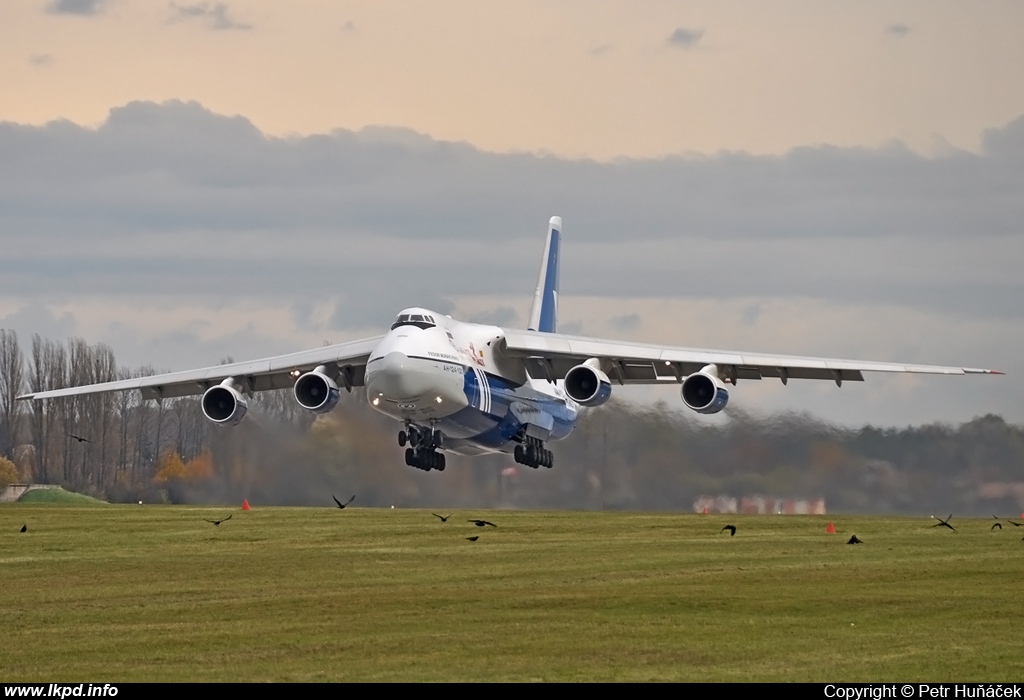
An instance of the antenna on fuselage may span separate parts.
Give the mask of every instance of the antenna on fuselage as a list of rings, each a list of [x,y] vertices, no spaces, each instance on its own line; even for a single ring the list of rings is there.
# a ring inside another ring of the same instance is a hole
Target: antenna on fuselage
[[[550,218],[546,245],[540,268],[537,285],[531,310],[528,329],[536,331],[553,333],[557,332],[557,302],[559,282],[559,254],[562,223],[561,217],[557,216]]]

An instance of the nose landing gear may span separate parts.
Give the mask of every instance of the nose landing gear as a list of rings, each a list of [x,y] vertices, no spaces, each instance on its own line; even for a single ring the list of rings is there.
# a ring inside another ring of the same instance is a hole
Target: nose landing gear
[[[443,471],[446,465],[445,455],[437,451],[442,445],[442,434],[434,428],[426,429],[411,423],[407,423],[405,430],[400,431],[398,435],[399,447],[409,446],[405,451],[406,465],[426,471],[434,470]]]

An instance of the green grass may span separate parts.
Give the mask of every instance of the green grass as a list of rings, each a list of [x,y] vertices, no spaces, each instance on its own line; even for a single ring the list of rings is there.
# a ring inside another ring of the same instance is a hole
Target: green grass
[[[28,490],[17,499],[17,503],[55,503],[73,505],[93,505],[106,504],[106,502],[80,493],[66,491],[62,488],[49,488],[45,489],[37,488]]]
[[[305,508],[210,509],[167,506],[85,507],[13,504],[0,508],[0,579],[4,617],[0,624],[0,678],[13,681],[819,681],[1012,681],[1024,675],[1021,586],[1024,575],[1024,527],[990,531],[992,521],[952,519],[959,532],[930,527],[930,519],[821,516],[743,516],[572,512],[459,511],[445,524],[424,510]],[[499,526],[475,528],[467,518],[486,518]],[[232,519],[217,527],[204,521],[234,512]],[[739,526],[735,538],[719,531],[726,522]],[[865,544],[844,544],[854,532]],[[839,534],[824,533],[831,518]]]

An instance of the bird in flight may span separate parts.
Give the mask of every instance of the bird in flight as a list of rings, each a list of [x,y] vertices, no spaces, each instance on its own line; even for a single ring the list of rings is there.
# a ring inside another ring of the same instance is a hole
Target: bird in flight
[[[214,520],[204,519],[205,521],[213,524],[219,526],[221,523],[231,519],[232,515],[230,515],[225,518],[220,520]]]
[[[83,442],[87,442],[91,443],[92,441],[86,438],[78,436],[73,434],[69,434],[69,437],[79,442],[79,443]]]
[[[466,537],[467,540],[475,542],[476,541],[479,539],[479,536],[469,536],[471,537]]]
[[[27,531],[27,524],[24,524],[20,531],[21,532],[23,533]]]
[[[736,527],[733,525],[727,525],[719,532],[725,532],[723,531],[729,530],[730,532],[730,536],[735,536],[736,531]]]
[[[452,515],[446,516],[442,516],[435,513],[433,513],[434,516],[439,518],[442,522],[446,522],[451,516]]]
[[[864,542],[855,536],[857,535],[853,535],[847,543],[848,544],[858,544]]]
[[[473,523],[478,527],[483,527],[487,525],[494,527],[498,527],[494,523],[484,520],[475,519],[466,521]]]
[[[1002,529],[1002,526],[998,521],[991,526],[990,530],[993,530],[997,528]]]
[[[932,517],[940,521],[931,527],[936,527],[943,526],[952,530],[956,533],[956,529],[947,522],[952,518],[952,513],[945,520],[937,518],[933,515]]]
[[[343,505],[333,494],[332,497],[339,509],[343,509],[353,501],[355,497],[354,495],[346,502]]]

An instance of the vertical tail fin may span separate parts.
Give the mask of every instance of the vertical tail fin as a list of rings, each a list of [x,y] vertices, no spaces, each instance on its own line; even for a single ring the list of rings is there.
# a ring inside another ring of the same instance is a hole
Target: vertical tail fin
[[[559,282],[559,254],[562,223],[561,217],[555,216],[550,219],[545,250],[541,265],[528,327],[529,330],[552,333],[557,332],[557,302]]]

